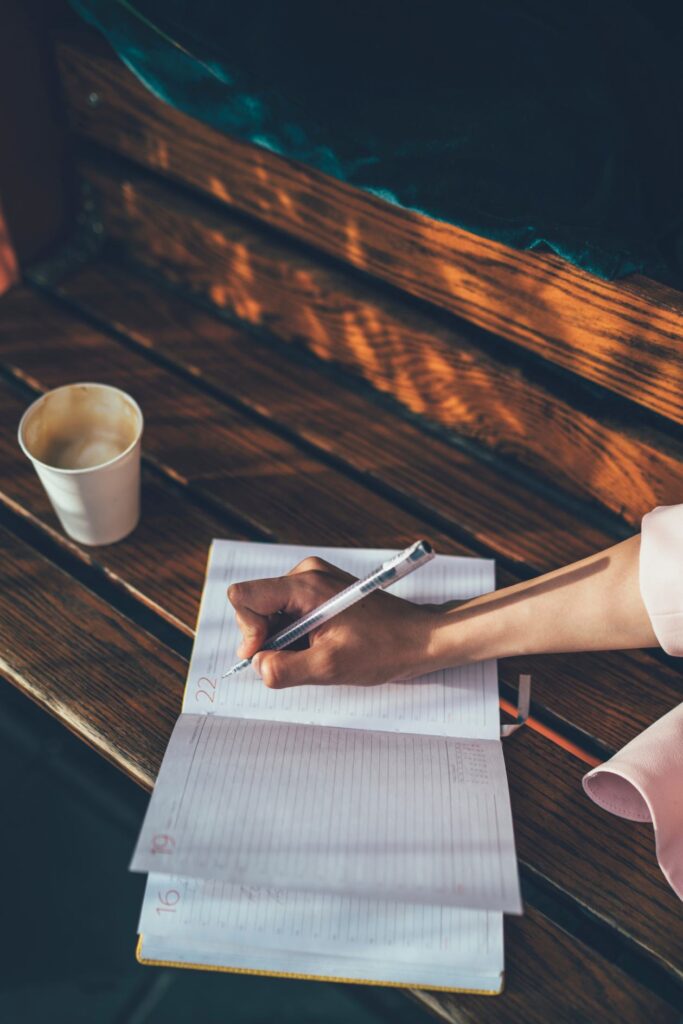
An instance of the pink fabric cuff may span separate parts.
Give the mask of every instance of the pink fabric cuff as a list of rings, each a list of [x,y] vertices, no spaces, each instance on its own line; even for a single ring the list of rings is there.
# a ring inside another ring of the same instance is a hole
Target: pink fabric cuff
[[[663,873],[679,897],[683,900],[683,705],[682,703],[637,736],[604,764],[594,769],[583,778],[584,790],[595,802],[610,812],[634,821],[653,821],[657,856]],[[657,507],[643,517],[640,550],[640,590],[656,636],[664,650],[673,655],[683,656],[683,505]]]
[[[601,807],[624,818],[637,821],[652,821],[654,827],[657,857],[663,873],[679,897],[683,900],[683,705],[682,703],[637,736],[608,761],[589,772],[582,780],[586,793]]]
[[[671,506],[659,506],[644,516],[642,521],[640,555],[640,590],[656,636],[663,649],[669,654],[683,656],[683,504]]]

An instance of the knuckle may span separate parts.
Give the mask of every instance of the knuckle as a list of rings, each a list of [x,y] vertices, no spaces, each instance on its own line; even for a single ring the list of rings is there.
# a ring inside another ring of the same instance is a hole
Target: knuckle
[[[316,556],[308,556],[296,567],[298,572],[321,572],[329,570],[329,564],[322,559]]]
[[[282,674],[276,660],[264,659],[261,664],[261,677],[266,687],[270,688],[277,689],[281,682]]]

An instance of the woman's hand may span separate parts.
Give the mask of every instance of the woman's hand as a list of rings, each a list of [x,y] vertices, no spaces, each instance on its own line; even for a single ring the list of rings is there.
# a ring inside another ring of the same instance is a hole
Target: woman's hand
[[[314,683],[377,683],[413,677],[445,667],[468,664],[488,659],[540,653],[608,650],[654,647],[658,644],[639,586],[640,538],[639,534],[571,565],[465,602],[457,601],[442,605],[417,605],[378,590],[310,634],[307,649],[260,653],[254,662],[267,686],[275,688]],[[307,558],[283,578],[236,584],[228,590],[244,638],[239,655],[249,658],[258,651],[268,636],[320,605],[351,582],[353,578],[318,558]]]
[[[376,684],[413,676],[429,670],[427,666],[431,637],[439,617],[439,607],[431,605],[418,605],[382,591],[376,591],[309,634],[306,649],[289,648],[278,652],[261,652],[254,659],[254,666],[267,686],[277,689],[306,684]],[[233,584],[228,591],[243,638],[237,656],[247,658],[256,654],[270,635],[322,604],[353,581],[353,577],[317,557],[310,557],[301,562],[285,577]]]

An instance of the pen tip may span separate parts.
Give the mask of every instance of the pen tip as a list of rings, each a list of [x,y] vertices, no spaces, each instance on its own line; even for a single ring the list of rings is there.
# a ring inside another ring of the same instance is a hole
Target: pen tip
[[[224,678],[231,675],[236,673],[247,667],[251,664],[251,659],[243,659],[243,660],[232,666],[229,670],[224,673],[221,678]]]

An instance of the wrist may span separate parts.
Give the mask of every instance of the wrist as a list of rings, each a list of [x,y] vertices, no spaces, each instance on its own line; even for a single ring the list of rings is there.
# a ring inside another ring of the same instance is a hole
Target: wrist
[[[497,600],[495,594],[487,594],[468,602],[452,602],[435,607],[430,626],[427,660],[430,666],[429,671],[473,663],[516,653],[514,641],[515,630],[508,609]]]

